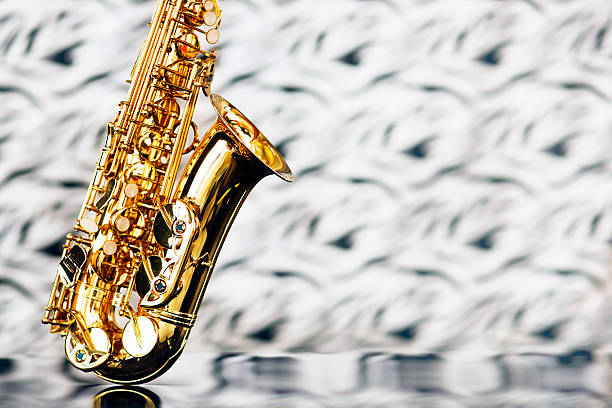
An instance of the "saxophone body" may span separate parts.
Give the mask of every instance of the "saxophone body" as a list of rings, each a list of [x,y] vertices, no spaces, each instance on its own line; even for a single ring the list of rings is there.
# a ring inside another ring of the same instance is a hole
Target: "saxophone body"
[[[120,111],[108,127],[108,134],[73,232],[68,235],[43,319],[51,331],[65,337],[65,355],[72,365],[116,383],[136,383],[148,381],[164,373],[181,354],[191,329],[221,246],[237,213],[250,191],[264,177],[272,174],[291,182],[294,176],[283,158],[258,129],[236,108],[220,96],[210,93],[217,53],[200,50],[200,35],[211,45],[217,42],[221,11],[216,0],[158,0],[150,30],[131,75],[128,98],[120,103]],[[215,123],[200,138],[197,125],[191,120],[200,90],[209,98],[217,114]],[[183,158],[187,163],[179,178],[178,173]]]

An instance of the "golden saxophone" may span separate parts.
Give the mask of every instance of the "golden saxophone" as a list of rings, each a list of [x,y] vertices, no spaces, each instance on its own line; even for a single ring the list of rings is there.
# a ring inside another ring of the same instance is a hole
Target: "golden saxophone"
[[[199,33],[212,45],[218,41],[221,11],[217,0],[158,0],[148,36],[132,71],[127,100],[121,102],[119,114],[108,126],[108,134],[86,197],[72,233],[68,235],[43,319],[52,332],[65,336],[65,355],[72,365],[84,371],[90,371],[107,380],[119,383],[133,383],[149,381],[165,372],[180,355],[192,326],[221,246],[242,203],[257,181],[272,173],[287,181],[293,181],[293,174],[281,155],[249,120],[221,96],[210,94],[216,59],[216,51],[201,51]],[[209,97],[218,117],[208,131],[200,138],[192,117],[199,90]],[[177,176],[182,156],[192,153],[178,181]]]

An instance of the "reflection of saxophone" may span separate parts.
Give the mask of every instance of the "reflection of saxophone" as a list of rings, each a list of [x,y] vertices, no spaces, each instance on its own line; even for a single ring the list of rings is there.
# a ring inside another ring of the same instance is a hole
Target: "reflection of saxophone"
[[[51,332],[64,335],[66,356],[75,367],[114,382],[129,383],[148,381],[165,372],[180,355],[192,326],[220,248],[239,208],[254,185],[266,175],[274,174],[290,182],[294,176],[281,156],[256,127],[225,99],[215,94],[209,96],[218,118],[206,134],[199,138],[192,117],[199,89],[208,97],[215,66],[216,51],[201,53],[198,32],[204,34],[208,44],[217,43],[221,11],[216,0],[159,0],[151,24],[151,29],[132,72],[128,99],[120,104],[120,112],[108,128],[108,135],[73,233],[68,235],[43,322],[51,325]],[[182,176],[177,180],[181,157],[193,151]]]

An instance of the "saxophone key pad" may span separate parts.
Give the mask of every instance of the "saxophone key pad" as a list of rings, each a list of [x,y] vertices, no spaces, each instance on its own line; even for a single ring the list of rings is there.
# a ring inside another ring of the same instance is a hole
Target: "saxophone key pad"
[[[213,26],[215,25],[217,21],[217,17],[216,13],[212,11],[209,11],[204,14],[204,21],[207,26]]]
[[[214,29],[210,29],[206,34],[206,37],[207,41],[211,44],[216,44],[219,40],[220,37],[219,34],[218,30]]]
[[[137,184],[133,183],[129,183],[125,186],[124,191],[125,195],[129,198],[132,198],[137,196],[139,192],[139,188]]]
[[[116,242],[112,240],[108,240],[103,244],[102,249],[105,255],[110,256],[114,255],[117,251],[118,248]]]
[[[98,226],[95,220],[88,218],[82,218],[79,223],[82,228],[87,232],[91,234],[98,232]]]
[[[143,357],[153,350],[158,340],[157,330],[152,320],[144,316],[139,316],[134,320],[130,320],[126,325],[123,331],[122,338],[123,347],[131,355],[135,357]]]
[[[115,221],[115,227],[116,227],[118,231],[123,233],[129,230],[130,228],[130,221],[127,217],[121,216],[119,216]]]

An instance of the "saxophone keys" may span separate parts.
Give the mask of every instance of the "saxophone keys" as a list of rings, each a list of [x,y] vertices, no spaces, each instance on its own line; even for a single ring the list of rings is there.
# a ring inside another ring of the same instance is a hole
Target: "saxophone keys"
[[[144,231],[145,225],[145,219],[140,210],[135,207],[125,207],[114,215],[112,222],[115,230],[120,234],[128,234],[134,238],[139,238]]]
[[[87,232],[91,234],[98,232],[99,228],[95,220],[88,218],[82,218],[79,222],[80,227],[81,227]]]
[[[125,195],[129,198],[132,198],[137,196],[139,192],[139,188],[137,184],[133,183],[129,183],[124,187],[124,191]]]
[[[188,81],[193,63],[189,61],[182,60],[178,60],[163,68],[162,69],[165,81],[170,85],[178,88],[182,90],[187,90]]]
[[[144,258],[136,274],[135,283],[136,291],[141,298],[144,298],[151,289],[152,283],[167,265],[164,265],[164,262],[160,256],[150,256]]]
[[[208,26],[213,26],[216,24],[217,20],[217,15],[216,13],[212,11],[209,11],[204,14],[204,23]],[[213,2],[207,2],[207,4],[208,4]]]
[[[123,233],[127,232],[130,228],[131,224],[129,219],[128,218],[123,216],[120,216],[116,218],[115,222],[115,226],[118,231],[122,233]]]
[[[197,26],[204,24],[210,26],[217,25],[220,14],[221,14],[218,6],[215,1],[209,0],[205,1],[199,0],[193,0],[186,6],[187,12],[185,16],[188,23]]]
[[[145,194],[149,193],[154,186],[156,179],[158,176],[154,167],[150,164],[146,162],[142,161],[135,163],[126,170],[125,174],[125,178],[127,182],[137,184],[140,193]]]
[[[164,146],[165,142],[164,139],[160,133],[154,130],[145,129],[137,142],[137,148],[142,158],[153,164],[158,162],[164,154]]]
[[[148,354],[153,349],[156,344],[158,339],[157,330],[152,320],[144,316],[137,316],[134,320],[130,320],[126,325],[123,331],[122,338],[123,347],[131,355],[135,357],[142,357]]]
[[[180,247],[183,237],[189,231],[191,223],[193,224],[193,218],[190,213],[184,205],[175,203],[161,207],[154,220],[153,229],[154,238],[158,244],[165,248],[173,248],[176,250]],[[191,229],[196,228],[192,225]]]
[[[102,249],[105,255],[110,256],[114,255],[117,251],[118,248],[116,242],[112,240],[108,240],[103,244]]]
[[[209,44],[216,44],[219,40],[220,36],[218,30],[216,29],[210,29],[206,34],[206,39]]]
[[[166,96],[154,102],[153,111],[153,118],[156,124],[161,127],[165,128],[172,127],[171,125],[179,119],[180,113],[180,106],[176,100],[176,99],[170,96]]]
[[[97,209],[101,210],[108,202],[112,196],[112,195],[114,188],[116,182],[115,179],[110,179],[107,184],[103,195],[101,195],[94,205]]]
[[[168,204],[161,208],[155,217],[153,231],[156,242],[163,247],[167,248],[171,248],[172,232],[172,226],[175,220],[174,211],[174,205]]]
[[[86,330],[91,340],[94,349],[87,346],[86,342],[81,339],[75,332],[69,332],[65,341],[65,352],[68,359],[75,367],[87,371],[92,370],[101,365],[108,359],[111,346],[110,341],[105,331],[100,328],[93,327]]]
[[[74,283],[74,279],[76,274],[81,271],[86,261],[87,256],[85,251],[80,245],[74,245],[66,254],[62,259],[57,269],[57,271],[63,284],[67,287],[71,287]]]
[[[175,39],[176,43],[176,51],[180,58],[190,59],[193,58],[199,54],[200,50],[200,42],[198,36],[191,32],[187,32]]]

